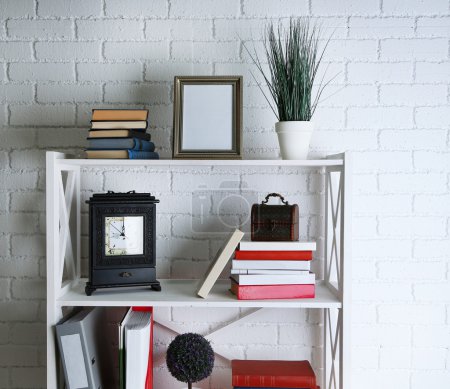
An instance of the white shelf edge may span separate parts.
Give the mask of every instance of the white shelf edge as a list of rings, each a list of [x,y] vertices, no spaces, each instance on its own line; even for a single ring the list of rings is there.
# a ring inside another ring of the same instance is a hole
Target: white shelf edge
[[[57,164],[62,166],[99,167],[114,166],[131,167],[148,167],[171,166],[187,167],[190,166],[205,166],[209,167],[220,166],[246,166],[250,167],[267,166],[281,166],[306,167],[343,166],[343,160],[339,159],[298,160],[180,160],[165,159],[155,160],[136,160],[114,159],[67,159],[57,159]]]
[[[229,292],[229,280],[218,280],[208,298],[204,299],[197,297],[195,291],[199,280],[160,279],[162,291],[158,292],[151,291],[147,288],[118,288],[114,290],[100,289],[91,296],[86,296],[84,292],[85,279],[81,279],[78,284],[56,300],[60,306],[104,306],[108,307],[133,306],[174,307],[210,307],[225,308],[242,307],[275,308],[339,308],[343,305],[322,280],[316,282],[316,297],[312,299],[283,299],[261,300],[239,300]]]

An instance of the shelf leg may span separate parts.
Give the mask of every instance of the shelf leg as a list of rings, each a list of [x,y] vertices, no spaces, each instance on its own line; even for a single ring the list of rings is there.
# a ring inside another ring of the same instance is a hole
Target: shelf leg
[[[343,320],[342,309],[336,309],[326,308],[324,311],[324,375],[322,385],[323,388],[328,389],[344,389],[343,384],[343,372],[342,368],[344,363],[343,358],[343,336],[342,329]]]
[[[59,355],[57,348],[56,341],[55,326],[63,317],[61,308],[53,307],[47,307],[47,367],[51,366],[55,368],[47,368],[47,389],[55,389],[62,388],[62,382],[63,378],[61,372],[60,364]]]

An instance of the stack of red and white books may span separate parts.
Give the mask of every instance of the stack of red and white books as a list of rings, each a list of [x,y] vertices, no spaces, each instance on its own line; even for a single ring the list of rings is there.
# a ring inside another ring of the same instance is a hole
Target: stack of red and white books
[[[263,299],[315,298],[315,274],[310,271],[310,266],[316,246],[316,242],[283,242],[241,241],[238,248],[235,252],[235,257],[232,262],[231,277],[231,290],[240,300]]]

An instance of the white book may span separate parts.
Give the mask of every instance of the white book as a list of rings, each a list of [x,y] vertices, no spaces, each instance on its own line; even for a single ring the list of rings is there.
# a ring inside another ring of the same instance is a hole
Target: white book
[[[147,122],[145,121],[92,121],[91,124],[91,129],[146,129],[147,127]]]
[[[119,360],[119,376],[120,386],[119,384],[120,389],[124,389],[125,387],[126,376],[125,375],[125,325],[129,322],[133,309],[129,308],[126,314],[118,326],[118,330],[119,332],[118,336]]]
[[[256,274],[263,275],[302,275],[307,274],[310,272],[306,270],[275,270],[257,269],[253,270],[245,269],[231,269],[231,273],[232,275],[236,274],[237,275],[241,274],[258,275]]]
[[[271,285],[294,284],[315,284],[315,273],[309,273],[308,274],[296,275],[232,275],[231,278],[236,281],[240,285]]]
[[[242,240],[239,245],[239,250],[244,251],[316,251],[316,242],[283,241],[282,242],[276,241],[258,241]]]
[[[126,388],[135,388],[144,389],[146,381],[148,366],[150,349],[151,325],[151,313],[146,311],[132,311],[125,325],[125,376],[126,374],[125,385]]]
[[[251,270],[255,269],[274,270],[305,270],[310,271],[311,261],[284,260],[232,260],[232,269],[238,269]]]
[[[219,250],[215,258],[212,262],[197,292],[197,295],[203,298],[206,298],[215,283],[228,262],[231,258],[236,248],[243,237],[244,233],[238,229],[236,229],[231,236],[227,241],[223,247]]]

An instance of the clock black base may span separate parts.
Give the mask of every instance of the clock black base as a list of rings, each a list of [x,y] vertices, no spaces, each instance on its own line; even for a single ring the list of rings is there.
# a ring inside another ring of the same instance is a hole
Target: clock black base
[[[154,291],[160,292],[161,290],[161,285],[159,281],[155,280],[155,281],[150,282],[121,284],[117,284],[99,285],[94,286],[91,282],[86,282],[85,291],[85,292],[87,296],[91,296],[94,291],[101,288],[112,288],[127,287],[150,286],[151,290]]]

